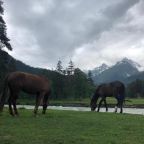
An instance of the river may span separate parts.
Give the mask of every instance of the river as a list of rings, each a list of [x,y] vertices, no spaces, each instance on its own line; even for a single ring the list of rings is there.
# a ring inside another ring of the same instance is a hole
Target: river
[[[48,106],[48,109],[57,110],[65,110],[80,111],[90,111],[90,108],[88,107],[70,107],[56,106]],[[135,114],[144,115],[144,109],[140,108],[123,108],[123,113],[131,114]],[[18,108],[33,109],[34,109],[34,106],[26,105],[17,105]],[[114,112],[114,108],[110,108],[109,107],[108,112]],[[100,111],[101,112],[105,112],[105,108],[101,108]],[[39,108],[40,109],[42,109],[41,105]]]

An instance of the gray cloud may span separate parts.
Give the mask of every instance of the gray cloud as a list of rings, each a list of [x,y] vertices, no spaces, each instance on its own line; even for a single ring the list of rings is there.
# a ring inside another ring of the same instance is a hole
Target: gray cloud
[[[37,0],[33,1],[27,0],[24,1],[20,0],[5,0],[5,17],[7,24],[9,37],[11,38],[11,42],[14,48],[14,50],[11,54],[17,58],[33,66],[46,67],[54,67],[56,64],[58,59],[61,58],[64,64],[68,63],[69,59],[72,58],[77,65],[81,68],[93,67],[99,64],[103,61],[111,63],[117,59],[115,55],[111,59],[108,53],[106,55],[106,51],[112,52],[121,46],[117,45],[113,46],[116,41],[125,47],[129,47],[137,45],[139,40],[143,34],[139,32],[142,30],[140,22],[138,24],[134,24],[134,21],[139,17],[135,17],[135,15],[143,17],[140,13],[142,13],[142,8],[138,13],[138,8],[143,7],[138,4],[143,2],[139,0],[108,0],[93,0],[89,1],[81,0],[61,0],[63,1],[55,0],[45,0],[41,1]],[[124,39],[127,39],[122,35],[130,37],[129,42],[125,42]],[[97,62],[93,60],[95,56],[99,61]],[[84,59],[83,56],[89,57]],[[136,42],[132,41],[134,38]],[[136,36],[133,35],[137,32]],[[124,55],[120,55],[121,58]],[[137,12],[136,14],[133,12]]]
[[[121,1],[120,1],[117,3],[113,5],[108,6],[105,10],[104,8],[103,14],[107,16],[107,18],[113,19],[117,19],[123,16],[123,14],[124,16],[126,12],[137,3],[141,0],[123,0]]]

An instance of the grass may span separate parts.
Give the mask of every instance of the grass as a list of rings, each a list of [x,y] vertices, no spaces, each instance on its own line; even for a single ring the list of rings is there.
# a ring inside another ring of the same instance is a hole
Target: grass
[[[120,114],[108,113],[85,112],[65,111],[52,110],[48,110],[46,115],[42,115],[40,114],[36,117],[34,117],[31,110],[19,109],[20,115],[19,117],[11,117],[6,109],[0,117],[0,144],[144,144],[144,117],[139,115]]]

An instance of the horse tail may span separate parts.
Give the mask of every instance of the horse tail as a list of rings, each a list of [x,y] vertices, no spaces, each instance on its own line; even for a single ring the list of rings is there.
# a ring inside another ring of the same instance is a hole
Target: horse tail
[[[126,99],[125,98],[124,102],[128,102],[132,103],[132,100]]]
[[[126,97],[126,89],[124,84],[123,85],[122,95],[124,105],[127,100],[125,99]]]
[[[6,97],[8,90],[8,76],[9,76],[8,74],[6,78],[5,78],[3,91],[0,99],[0,112],[4,111],[3,110],[4,105],[6,98]]]

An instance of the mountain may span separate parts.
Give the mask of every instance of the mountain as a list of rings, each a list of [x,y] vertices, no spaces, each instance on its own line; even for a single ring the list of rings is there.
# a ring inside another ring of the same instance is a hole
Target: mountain
[[[140,80],[144,80],[144,71],[143,71],[141,72],[140,72],[125,79],[124,82],[127,84],[139,79]]]
[[[18,60],[15,60],[15,66],[17,71],[21,71],[35,74],[41,74],[42,70],[45,70],[41,68],[38,68],[32,67]]]
[[[99,84],[99,83],[108,82],[116,80],[119,80],[125,82],[129,81],[130,82],[131,80],[135,80],[139,74],[142,69],[142,67],[140,65],[133,61],[127,58],[125,58],[120,61],[119,61],[114,65],[110,67],[104,64],[103,64],[99,67],[98,67],[93,70],[91,70],[92,74],[92,78],[94,82],[94,83]],[[134,76],[134,78],[132,78],[130,77]]]
[[[142,66],[136,62],[133,61],[127,58],[124,58],[120,61],[116,63],[127,63],[134,67],[135,69],[136,67],[138,71],[143,71],[144,70]]]
[[[10,55],[6,52],[2,50],[0,50],[0,70],[3,71],[7,72],[16,71],[16,70],[19,71],[27,72],[35,74],[41,74],[44,69],[45,71],[46,69],[32,67],[18,60],[17,60]],[[47,71],[51,71],[49,70],[47,70]]]
[[[97,67],[93,70],[91,71],[93,76],[96,76],[100,74],[104,71],[108,69],[110,67],[104,63],[100,66],[98,67]]]

